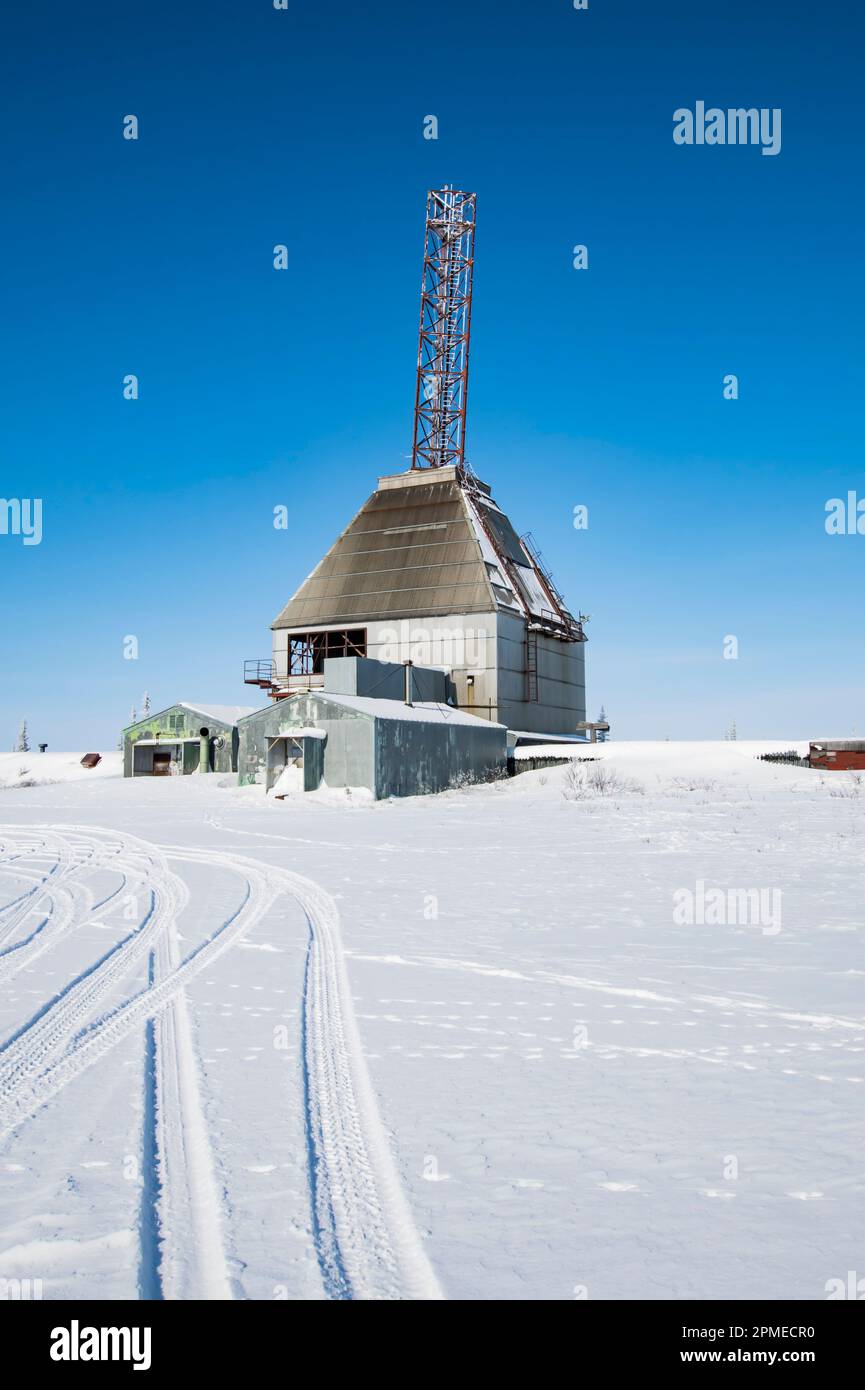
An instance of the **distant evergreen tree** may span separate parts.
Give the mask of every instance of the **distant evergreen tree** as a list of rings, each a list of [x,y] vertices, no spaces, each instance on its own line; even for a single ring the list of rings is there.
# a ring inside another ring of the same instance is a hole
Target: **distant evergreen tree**
[[[22,719],[20,724],[17,742],[14,751],[21,752],[28,752],[30,749],[26,719]]]
[[[737,741],[737,728],[735,718],[725,736],[728,741]]]
[[[600,723],[604,723],[608,722],[604,707],[602,704],[596,722]],[[599,742],[603,742],[607,740],[608,734],[604,731],[598,731],[597,737]]]
[[[136,709],[133,705],[130,712],[130,718],[129,723],[134,725],[137,721],[137,714]]]
[[[142,700],[142,717],[145,718],[151,713],[151,700],[149,694],[149,692],[145,691]]]

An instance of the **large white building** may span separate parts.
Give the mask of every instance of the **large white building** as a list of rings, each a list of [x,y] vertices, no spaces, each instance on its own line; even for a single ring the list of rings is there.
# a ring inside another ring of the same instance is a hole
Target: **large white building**
[[[452,701],[465,711],[527,734],[575,735],[585,717],[584,636],[582,623],[570,613],[527,536],[521,537],[465,460],[465,431],[476,209],[476,194],[448,186],[428,191],[411,470],[385,478],[273,622],[273,661],[247,663],[246,680],[266,686],[276,699],[324,687],[325,658],[354,656],[444,668],[452,679]]]
[[[267,686],[275,698],[323,688],[325,657],[355,655],[443,668],[452,675],[456,703],[462,709],[519,731],[573,735],[585,717],[584,635],[581,622],[570,613],[526,536],[521,539],[484,484],[462,465],[417,469],[379,479],[378,487],[274,621],[272,668],[253,667],[246,677]]]

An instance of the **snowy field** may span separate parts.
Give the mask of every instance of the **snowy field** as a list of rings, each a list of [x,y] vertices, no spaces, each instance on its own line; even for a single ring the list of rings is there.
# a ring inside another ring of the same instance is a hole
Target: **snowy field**
[[[43,754],[37,751],[0,753],[0,789],[16,789],[36,785],[81,780],[85,781],[120,776],[122,772],[122,754],[118,751],[102,754],[100,763],[94,768],[83,768],[80,763],[85,753],[68,753],[47,751]]]
[[[73,755],[3,754],[0,765],[0,1279],[41,1280],[44,1298],[213,1298],[438,1297],[471,1299],[826,1298],[826,1282],[863,1267],[865,1049],[863,879],[865,864],[865,779],[756,761],[772,744],[618,744],[576,750],[599,759],[440,796],[377,804],[338,793],[278,802],[217,776],[123,781],[116,753],[88,774]],[[13,787],[24,763],[46,784]]]

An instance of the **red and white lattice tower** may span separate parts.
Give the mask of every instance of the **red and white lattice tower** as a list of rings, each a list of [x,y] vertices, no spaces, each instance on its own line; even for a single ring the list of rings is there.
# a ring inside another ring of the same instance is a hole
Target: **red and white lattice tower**
[[[466,410],[476,210],[476,195],[447,187],[428,192],[424,253],[412,468],[435,467],[464,463]]]

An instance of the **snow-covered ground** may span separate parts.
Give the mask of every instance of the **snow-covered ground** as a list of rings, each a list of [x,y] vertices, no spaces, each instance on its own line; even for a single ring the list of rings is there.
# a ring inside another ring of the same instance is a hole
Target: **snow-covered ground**
[[[106,777],[117,777],[122,775],[122,752],[101,753],[101,761],[93,768],[82,767],[81,760],[86,753],[41,752],[37,751],[0,753],[0,789],[81,780],[90,781]]]
[[[377,803],[339,794],[276,801],[217,776],[123,781],[111,766],[14,790],[16,753],[0,763],[0,998],[0,1278],[42,1280],[44,1297],[143,1297],[824,1298],[827,1281],[861,1268],[865,1219],[863,1167],[865,779],[757,762],[756,753],[799,746],[780,744],[606,744],[587,751],[601,763],[556,767],[436,797]]]

